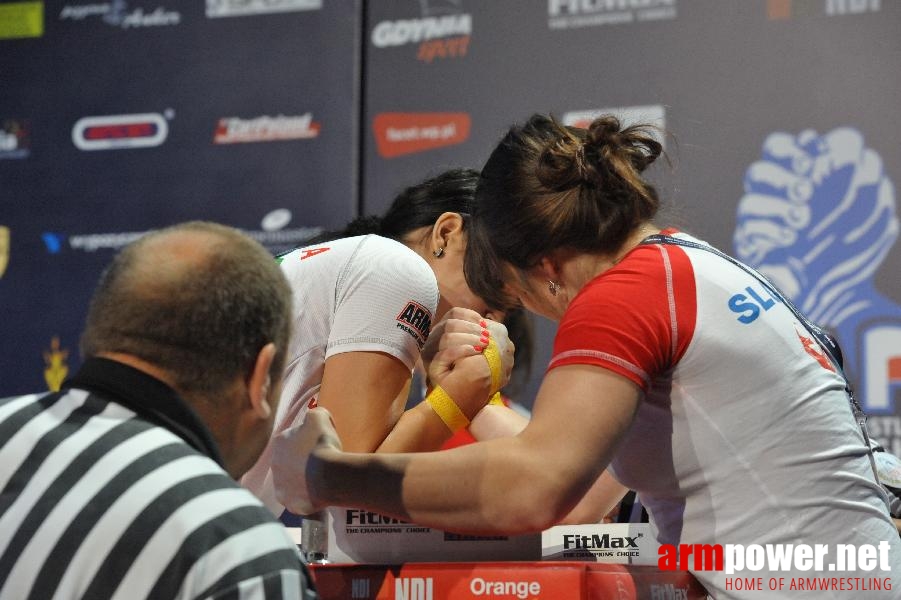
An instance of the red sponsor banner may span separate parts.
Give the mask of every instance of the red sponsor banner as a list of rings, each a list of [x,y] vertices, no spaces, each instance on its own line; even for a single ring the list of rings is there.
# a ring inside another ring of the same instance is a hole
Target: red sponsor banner
[[[381,113],[374,118],[373,127],[379,155],[384,158],[393,158],[399,156],[462,143],[470,136],[471,120],[468,113]]]
[[[534,562],[458,563],[411,563],[397,566],[353,565],[310,565],[312,575],[322,600],[356,599],[365,600],[482,600],[486,598],[513,598],[525,600],[596,600],[614,598],[621,600],[637,600],[665,598],[705,599],[707,594],[688,572],[662,572],[653,567],[642,566],[543,561]]]
[[[568,563],[514,562],[510,563],[415,563],[398,566],[344,565],[311,565],[312,576],[322,600],[368,599],[373,600],[414,600],[465,599],[483,600],[487,597],[560,600],[583,599],[585,571],[582,565]]]

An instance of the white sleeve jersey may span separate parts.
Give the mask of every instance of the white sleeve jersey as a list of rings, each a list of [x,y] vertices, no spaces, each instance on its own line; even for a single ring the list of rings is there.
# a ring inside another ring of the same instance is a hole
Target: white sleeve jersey
[[[282,257],[281,265],[293,290],[293,334],[289,348],[282,392],[275,423],[276,432],[301,423],[309,407],[313,405],[321,383],[326,359],[335,354],[359,351],[383,352],[396,357],[412,371],[429,332],[438,304],[438,287],[433,271],[419,255],[399,242],[373,235],[341,239],[298,249]],[[242,483],[254,492],[278,515],[282,509],[274,499],[269,469],[270,451],[267,447],[257,464],[242,478]]]

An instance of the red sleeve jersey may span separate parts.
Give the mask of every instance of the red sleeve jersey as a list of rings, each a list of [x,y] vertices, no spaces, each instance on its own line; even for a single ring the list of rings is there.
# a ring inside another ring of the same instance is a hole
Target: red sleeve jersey
[[[684,353],[694,333],[696,310],[695,281],[691,263],[681,249],[657,245],[637,246],[616,265],[588,283],[571,302],[559,325],[549,369],[569,364],[592,364],[611,370],[631,380],[646,392],[653,377],[672,368]]]

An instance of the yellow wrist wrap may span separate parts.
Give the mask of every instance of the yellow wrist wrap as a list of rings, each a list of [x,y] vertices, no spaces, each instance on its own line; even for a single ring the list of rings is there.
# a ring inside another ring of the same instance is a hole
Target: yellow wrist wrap
[[[502,364],[499,350],[497,345],[494,340],[490,340],[483,353],[488,363],[491,377],[491,389],[493,394],[500,390],[502,378]]]
[[[440,386],[436,386],[426,397],[425,399],[434,411],[453,433],[468,426],[470,421],[455,402]]]

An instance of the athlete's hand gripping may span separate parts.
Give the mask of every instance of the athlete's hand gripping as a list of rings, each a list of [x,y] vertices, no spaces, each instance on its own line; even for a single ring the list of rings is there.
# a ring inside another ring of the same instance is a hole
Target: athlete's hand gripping
[[[503,324],[479,316],[471,311],[456,314],[464,318],[446,322],[441,337],[446,339],[437,343],[438,351],[431,357],[428,372],[430,386],[440,385],[454,400],[466,416],[471,419],[490,399],[500,389],[508,382],[512,371],[515,346],[508,336],[506,328]],[[477,322],[472,315],[478,316]]]
[[[306,515],[322,510],[326,506],[318,500],[314,489],[316,476],[318,472],[316,454],[321,452],[340,451],[342,447],[329,412],[324,408],[318,407],[310,410],[300,426],[287,429],[273,438],[272,469],[274,487],[277,500],[295,514]]]

